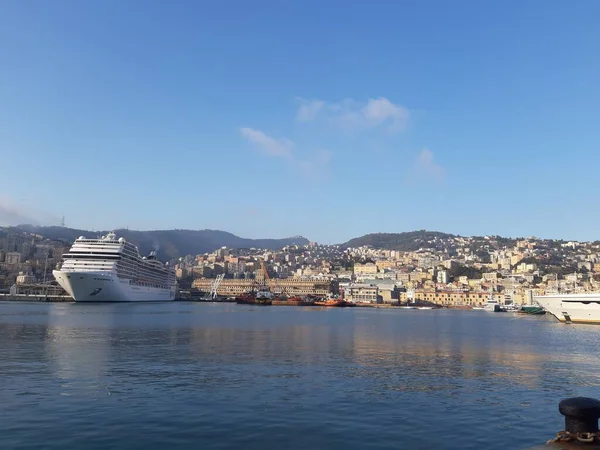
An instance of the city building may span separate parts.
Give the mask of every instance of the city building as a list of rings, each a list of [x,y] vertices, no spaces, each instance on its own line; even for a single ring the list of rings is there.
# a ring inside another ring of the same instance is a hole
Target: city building
[[[20,252],[14,251],[9,251],[11,252],[7,252],[5,256],[5,260],[6,264],[13,265],[21,264],[23,261],[23,256]]]
[[[343,293],[345,300],[350,302],[361,303],[381,303],[382,301],[379,297],[379,289],[377,285],[360,283],[351,284]]]
[[[311,295],[323,297],[327,296],[331,293],[337,294],[339,291],[337,282],[330,280],[310,280],[291,278],[283,279],[272,280],[270,284],[273,292],[281,292],[290,295]],[[258,288],[257,281],[250,279],[225,279],[220,283],[217,294],[223,296],[237,296]],[[214,280],[207,278],[196,278],[192,284],[192,288],[204,292],[208,292]]]
[[[19,272],[19,274],[16,279],[16,284],[32,284],[36,282],[36,278],[32,273],[28,272]]]
[[[354,275],[357,276],[372,275],[377,273],[378,272],[378,268],[376,264],[372,263],[364,263],[366,264],[355,263],[354,268]]]

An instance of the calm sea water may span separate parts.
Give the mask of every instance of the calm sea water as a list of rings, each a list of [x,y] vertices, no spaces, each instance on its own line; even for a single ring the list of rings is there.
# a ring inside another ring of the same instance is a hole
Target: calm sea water
[[[0,448],[173,449],[338,449],[527,448],[544,442],[564,426],[556,405],[561,398],[578,395],[600,397],[600,327],[560,325],[549,317],[520,317],[476,311],[435,311],[262,307],[174,302],[161,304],[32,304],[0,303]]]

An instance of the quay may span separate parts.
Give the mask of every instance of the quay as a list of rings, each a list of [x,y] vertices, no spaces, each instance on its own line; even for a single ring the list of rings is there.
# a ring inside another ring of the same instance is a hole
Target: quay
[[[29,283],[27,284],[15,284],[9,289],[3,292],[0,292],[0,301],[47,302],[74,302],[73,298],[69,295],[59,286],[51,284],[35,283]]]
[[[11,301],[34,302],[73,302],[74,300],[68,295],[49,295],[27,294],[12,294],[0,294],[0,301]]]

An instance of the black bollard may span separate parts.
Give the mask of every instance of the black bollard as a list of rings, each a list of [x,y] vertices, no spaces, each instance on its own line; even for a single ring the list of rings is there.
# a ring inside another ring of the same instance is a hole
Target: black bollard
[[[559,403],[559,412],[565,416],[565,430],[571,434],[586,433],[595,433],[599,431],[598,426],[598,420],[600,417],[600,401],[592,398],[582,397],[576,397],[563,400]]]

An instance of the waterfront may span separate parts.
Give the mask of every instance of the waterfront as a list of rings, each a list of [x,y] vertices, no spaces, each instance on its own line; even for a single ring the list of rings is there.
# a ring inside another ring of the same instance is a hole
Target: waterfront
[[[599,327],[562,325],[551,317],[521,316],[470,311],[351,308],[267,308],[230,304],[176,302],[155,304],[0,303],[0,358],[2,365],[0,448],[84,448],[289,448],[363,449],[368,448],[527,448],[544,442],[564,426],[556,407],[559,399],[577,395],[600,397]]]

